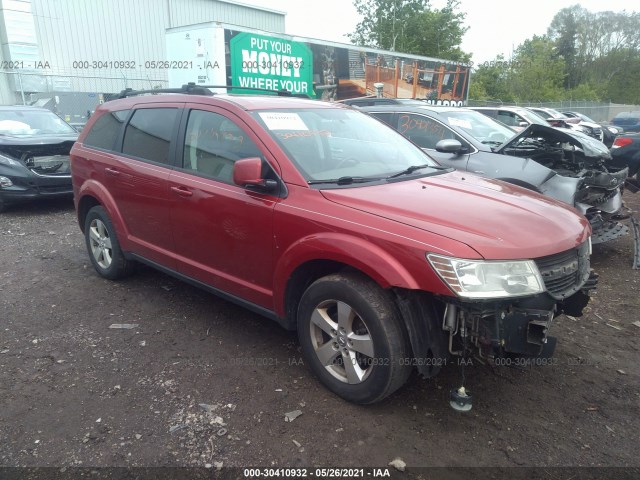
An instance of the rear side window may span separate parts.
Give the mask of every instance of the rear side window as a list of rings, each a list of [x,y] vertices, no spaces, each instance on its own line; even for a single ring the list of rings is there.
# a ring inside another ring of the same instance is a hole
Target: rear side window
[[[170,143],[178,110],[177,108],[153,108],[136,110],[126,128],[122,152],[128,155],[160,163],[168,164]]]
[[[84,140],[84,145],[105,150],[114,150],[115,143],[118,137],[124,122],[129,114],[130,110],[119,110],[121,111],[107,112],[98,118]]]

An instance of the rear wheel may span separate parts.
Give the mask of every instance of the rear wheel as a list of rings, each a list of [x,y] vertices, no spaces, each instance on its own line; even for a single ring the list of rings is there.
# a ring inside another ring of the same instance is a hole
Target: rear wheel
[[[132,262],[127,260],[121,250],[112,222],[103,207],[99,206],[95,206],[89,211],[85,220],[85,228],[84,230],[87,249],[92,263],[97,272],[102,276],[109,279],[114,280],[122,278],[131,274],[134,266]]]
[[[330,275],[317,280],[306,290],[301,299],[298,311],[298,333],[303,352],[312,370],[328,389],[345,399],[354,403],[369,404],[382,400],[402,386],[411,374],[410,361],[405,361],[410,355],[408,337],[396,308],[389,295],[367,276],[356,273]]]

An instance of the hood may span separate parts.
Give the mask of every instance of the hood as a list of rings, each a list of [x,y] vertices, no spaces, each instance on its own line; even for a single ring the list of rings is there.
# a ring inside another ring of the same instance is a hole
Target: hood
[[[590,233],[588,221],[571,208],[554,200],[513,185],[458,171],[440,175],[379,185],[354,188],[323,190],[322,194],[329,200],[342,205],[408,225],[464,243],[475,250],[486,259],[523,259],[541,257],[570,249],[585,241]]]
[[[22,135],[0,134],[0,148],[6,145],[13,146],[49,145],[59,144],[65,142],[75,142],[78,137],[78,133],[73,133],[69,134],[49,134],[27,135]]]
[[[555,143],[560,142],[565,143],[569,143],[582,150],[587,158],[607,160],[611,158],[608,148],[600,141],[578,131],[558,128],[535,124],[531,124],[525,129],[507,141],[496,150],[497,153],[503,153],[514,145],[520,138],[529,137],[542,137],[546,140]]]

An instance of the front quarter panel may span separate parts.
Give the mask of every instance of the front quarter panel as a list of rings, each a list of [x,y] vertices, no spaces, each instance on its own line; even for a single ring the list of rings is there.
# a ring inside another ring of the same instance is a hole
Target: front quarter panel
[[[274,309],[280,315],[284,315],[284,298],[288,280],[296,269],[307,262],[317,260],[331,260],[357,269],[369,276],[384,288],[397,287],[413,290],[421,290],[449,296],[454,295],[432,269],[425,256],[430,252],[466,258],[481,258],[479,254],[469,246],[454,240],[404,224],[340,205],[325,199],[320,191],[303,187],[290,186],[290,195],[286,200],[277,205],[274,225],[276,257],[274,276]]]

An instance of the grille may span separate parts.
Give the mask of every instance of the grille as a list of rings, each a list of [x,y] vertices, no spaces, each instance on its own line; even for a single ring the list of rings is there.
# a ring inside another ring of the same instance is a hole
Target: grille
[[[537,266],[540,272],[548,292],[554,299],[559,300],[564,299],[578,291],[585,283],[589,277],[590,272],[589,251],[588,242],[585,242],[577,248],[549,256],[539,258],[535,260]]]

